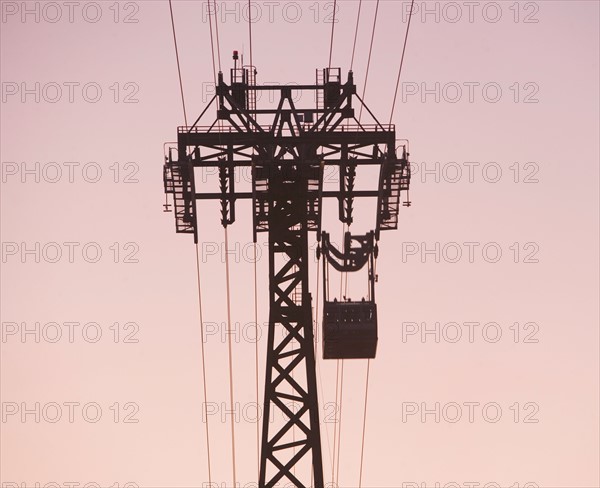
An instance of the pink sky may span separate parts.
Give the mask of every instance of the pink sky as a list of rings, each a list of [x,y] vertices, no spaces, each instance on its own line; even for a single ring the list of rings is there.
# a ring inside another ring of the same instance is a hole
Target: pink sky
[[[394,120],[398,136],[409,139],[413,165],[412,208],[402,209],[399,231],[382,234],[378,264],[379,348],[371,369],[363,487],[466,486],[470,483],[557,488],[599,487],[598,318],[599,4],[595,1],[500,2],[416,2]],[[162,143],[174,140],[183,119],[168,4],[164,1],[79,3],[69,14],[68,2],[1,2],[2,292],[0,487],[96,482],[99,486],[197,487],[208,481],[202,405],[201,347],[193,240],[174,231],[173,214],[162,214]],[[207,329],[206,356],[213,482],[231,487],[232,470],[228,387],[223,235],[216,204],[201,204],[199,213],[203,311]],[[328,64],[332,2],[254,2],[262,16],[253,26],[253,54],[261,83],[313,82],[315,70]],[[231,247],[232,321],[238,323],[239,341],[233,343],[235,398],[240,416],[236,425],[237,480],[245,487],[256,481],[256,434],[254,416],[253,267],[250,205],[240,202],[229,237]],[[188,118],[193,119],[203,110],[213,77],[205,2],[174,1],[174,9]],[[366,94],[367,103],[383,122],[388,122],[406,23],[407,1],[381,1]],[[345,363],[339,485],[357,488],[366,362],[356,361]],[[230,69],[232,49],[249,52],[245,2],[229,2],[220,12],[219,36],[223,71]],[[338,1],[332,65],[349,70],[358,1]],[[363,1],[354,70],[359,93],[363,90],[375,1]],[[336,362],[319,360],[322,422],[334,411]],[[259,323],[267,321],[267,258],[264,235],[259,242]],[[333,420],[322,423],[324,478],[332,480]],[[357,233],[374,227],[373,206],[357,208]],[[325,208],[324,226],[338,241],[341,228],[332,203]],[[359,298],[367,287],[363,274],[350,280],[350,295]],[[266,335],[259,341],[261,402]],[[40,423],[21,408],[33,409],[40,402]],[[316,263],[311,266],[312,292],[316,299]],[[41,332],[38,344],[33,333],[22,336],[24,327]],[[53,424],[55,405],[61,406],[62,418]],[[439,404],[439,416],[422,414]],[[421,332],[437,328],[441,339]],[[98,404],[103,417],[92,422]],[[53,343],[56,326],[64,333]],[[34,13],[22,17],[23,4]],[[457,404],[463,417],[455,422]],[[499,407],[502,417],[490,420]]]

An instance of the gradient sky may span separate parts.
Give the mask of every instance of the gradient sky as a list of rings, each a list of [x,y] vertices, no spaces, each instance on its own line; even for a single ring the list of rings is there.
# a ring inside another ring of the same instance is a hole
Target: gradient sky
[[[394,118],[398,137],[409,139],[413,166],[412,207],[402,209],[399,230],[382,234],[378,264],[379,349],[371,367],[363,487],[466,486],[470,483],[557,488],[599,487],[598,268],[599,3],[595,1],[496,2],[416,2]],[[101,486],[197,487],[208,481],[202,405],[201,347],[194,249],[192,237],[175,234],[172,214],[162,213],[163,143],[174,140],[183,118],[168,3],[161,1],[79,3],[70,22],[68,2],[1,2],[2,295],[0,487],[94,482]],[[220,487],[232,484],[227,357],[223,233],[216,203],[199,206],[203,314],[207,329],[206,356],[213,481]],[[253,24],[253,55],[260,83],[310,82],[329,59],[332,2],[256,2],[262,17]],[[241,334],[233,345],[235,397],[240,418],[236,425],[237,480],[242,487],[256,481],[255,373],[252,243],[250,205],[241,202],[228,238],[231,246],[232,318]],[[213,76],[206,2],[173,1],[188,119],[195,119],[207,102]],[[381,0],[365,100],[383,122],[388,122],[406,25],[408,2]],[[341,426],[339,486],[358,487],[366,362],[345,362]],[[249,55],[245,2],[227,2],[219,16],[221,67],[228,70],[234,48]],[[325,478],[332,479],[336,362],[318,360]],[[338,1],[332,65],[349,70],[359,2]],[[376,1],[363,1],[353,70],[362,94]],[[265,235],[259,241],[259,323],[268,320]],[[65,403],[98,404],[103,416],[94,424],[77,405],[71,423]],[[373,205],[357,208],[358,233],[374,226]],[[339,237],[334,205],[325,208],[324,228]],[[360,298],[367,285],[363,274],[349,281],[350,296]],[[267,327],[262,326],[260,361],[261,399]],[[32,409],[40,403],[40,422],[30,413],[22,422],[21,407]],[[440,419],[420,414],[439,403]],[[63,417],[53,424],[53,403],[61,405]],[[316,297],[316,261],[312,261],[311,290]],[[58,323],[64,336],[53,342],[53,323]],[[67,322],[80,322],[69,342]],[[478,323],[471,343],[465,323]],[[33,334],[22,336],[23,328],[41,331],[38,344]],[[496,404],[503,414],[497,422],[489,421]],[[40,256],[22,253],[39,243]],[[464,334],[455,342],[453,321]],[[441,339],[420,332],[437,328]],[[477,403],[470,422],[468,402]],[[463,417],[454,423],[455,403]],[[22,15],[23,6],[39,14]],[[503,255],[492,264],[497,248]]]

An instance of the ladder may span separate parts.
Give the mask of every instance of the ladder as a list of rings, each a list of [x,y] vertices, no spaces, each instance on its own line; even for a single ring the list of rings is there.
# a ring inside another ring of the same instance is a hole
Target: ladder
[[[254,66],[246,66],[248,79],[247,82],[249,87],[253,87],[256,86],[256,71]],[[252,111],[256,110],[256,90],[251,88],[248,91],[248,110]]]
[[[173,194],[173,200],[175,213],[176,233],[194,233],[194,209],[192,203],[192,187],[190,179],[184,179],[181,166],[177,164],[172,163],[164,165],[164,177],[165,193]]]
[[[398,219],[400,203],[400,196],[402,191],[408,191],[410,182],[410,168],[406,160],[394,161],[391,170],[386,170],[384,166],[381,170],[386,172],[381,181],[378,215],[378,226],[380,230],[394,230],[398,228]],[[410,206],[410,202],[406,201],[404,206]]]
[[[322,110],[324,107],[324,93],[325,87],[324,70],[318,69],[316,71],[316,85],[322,87],[322,88],[315,90],[316,98],[316,106],[317,110]]]

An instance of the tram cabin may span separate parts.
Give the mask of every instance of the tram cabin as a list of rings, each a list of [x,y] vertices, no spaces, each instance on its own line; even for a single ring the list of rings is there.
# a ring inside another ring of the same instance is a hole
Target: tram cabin
[[[372,301],[340,301],[336,299],[332,302],[326,301],[324,305],[323,326],[323,359],[360,359],[375,358],[377,346],[377,305]]]

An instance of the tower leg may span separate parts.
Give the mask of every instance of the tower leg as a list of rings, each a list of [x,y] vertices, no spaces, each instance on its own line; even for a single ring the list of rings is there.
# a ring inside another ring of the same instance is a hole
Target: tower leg
[[[261,458],[259,487],[266,488],[291,482],[297,487],[324,488],[314,349],[311,298],[308,285],[308,268],[307,181],[300,171],[291,178],[288,169],[285,176],[275,167],[269,178],[269,184],[272,197],[269,208],[269,247],[270,307]]]

